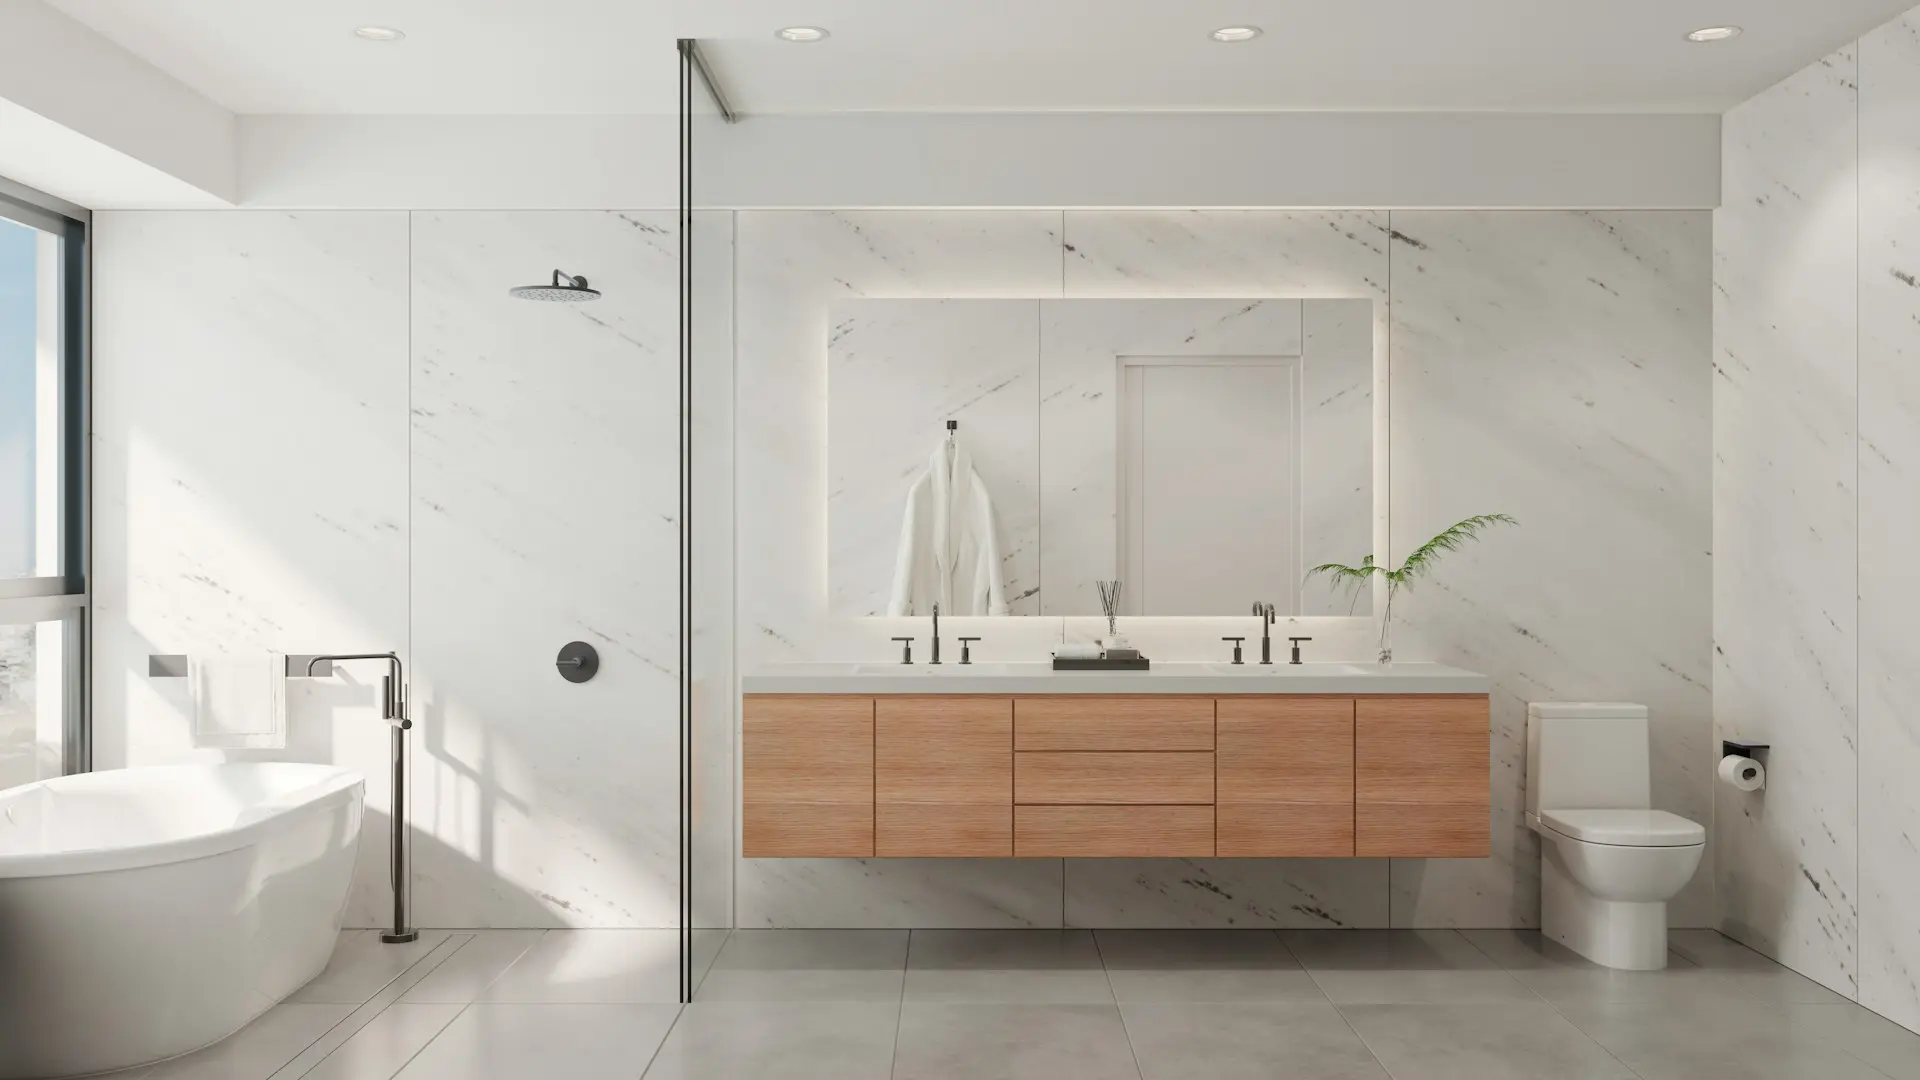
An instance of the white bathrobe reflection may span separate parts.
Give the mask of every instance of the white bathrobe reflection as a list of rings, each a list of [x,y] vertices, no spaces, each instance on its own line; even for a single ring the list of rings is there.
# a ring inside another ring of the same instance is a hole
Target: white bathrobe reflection
[[[888,615],[931,615],[935,602],[944,615],[1005,615],[1009,613],[1002,575],[1002,555],[993,503],[967,452],[955,438],[943,441],[932,455],[927,472],[914,482],[907,498]]]

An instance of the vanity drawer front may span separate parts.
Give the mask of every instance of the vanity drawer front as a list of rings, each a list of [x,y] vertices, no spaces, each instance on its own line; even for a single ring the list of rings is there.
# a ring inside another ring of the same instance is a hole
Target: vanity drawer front
[[[1485,858],[1491,853],[1489,700],[1485,697],[1408,697],[1360,699],[1357,705],[1355,730],[1356,854],[1362,857],[1428,857]]]
[[[1065,858],[1180,858],[1211,857],[1214,852],[1214,809],[1210,806],[1016,806],[1015,811],[1015,856],[1022,857]]]
[[[1055,697],[1015,699],[1015,750],[1027,751],[1209,751],[1214,749],[1215,700],[1208,697],[1090,696],[1064,695]]]
[[[1210,805],[1214,800],[1215,758],[1213,753],[1109,752],[1016,752],[1015,757],[1015,802],[1020,804],[1089,805]]]
[[[824,858],[873,857],[874,851],[874,704],[872,697],[809,696],[747,696],[742,707],[742,855],[749,858],[808,857]]]

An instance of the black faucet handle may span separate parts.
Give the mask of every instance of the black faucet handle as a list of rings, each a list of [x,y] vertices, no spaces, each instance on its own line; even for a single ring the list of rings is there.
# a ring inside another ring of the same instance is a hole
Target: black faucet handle
[[[1243,637],[1233,637],[1229,636],[1221,639],[1234,645],[1232,663],[1238,665],[1243,663],[1242,645],[1246,639]]]
[[[1292,643],[1310,642],[1315,639],[1309,636],[1300,636],[1298,637],[1289,637],[1288,640]]]
[[[892,637],[892,641],[903,643],[903,654],[901,664],[909,664],[913,663],[911,649],[915,638],[909,636],[907,637]]]
[[[1300,636],[1288,638],[1291,645],[1291,653],[1290,664],[1297,665],[1302,664],[1301,643],[1313,641],[1313,637]]]
[[[966,665],[971,663],[970,654],[970,645],[983,639],[979,637],[968,637],[964,636],[957,639],[962,644],[962,654],[960,663]]]

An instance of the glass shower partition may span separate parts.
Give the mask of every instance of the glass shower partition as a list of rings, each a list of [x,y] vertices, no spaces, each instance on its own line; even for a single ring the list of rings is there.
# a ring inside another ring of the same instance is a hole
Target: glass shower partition
[[[705,149],[736,119],[705,68],[697,41],[680,40],[679,185],[680,298],[679,367],[681,438],[681,755],[682,1001],[691,1001],[733,923],[735,733],[732,456],[734,412],[733,297],[733,213],[703,204]]]

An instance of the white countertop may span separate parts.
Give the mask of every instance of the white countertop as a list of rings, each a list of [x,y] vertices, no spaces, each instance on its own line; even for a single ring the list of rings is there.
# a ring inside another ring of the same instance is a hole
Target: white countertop
[[[1123,694],[1129,693],[1223,695],[1246,694],[1482,694],[1490,692],[1490,679],[1483,675],[1434,663],[1396,663],[1389,665],[1353,663],[1257,664],[1157,663],[1148,671],[1055,672],[1047,662],[979,664],[797,663],[770,665],[742,677],[744,694]]]

